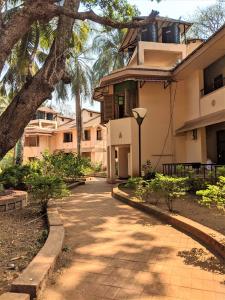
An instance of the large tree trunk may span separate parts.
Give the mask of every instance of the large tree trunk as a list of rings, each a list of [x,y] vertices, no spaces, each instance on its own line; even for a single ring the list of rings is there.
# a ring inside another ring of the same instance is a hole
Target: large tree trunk
[[[51,48],[50,53],[44,65],[34,77],[30,81],[25,84],[21,90],[12,101],[6,110],[0,117],[0,159],[12,148],[13,148],[20,137],[22,136],[24,129],[32,118],[39,106],[47,99],[51,97],[51,93],[53,92],[55,84],[60,81],[64,74],[65,62],[68,46],[68,41],[71,39],[74,20],[65,16],[61,16],[58,24],[57,35]],[[73,9],[78,10],[80,1],[78,0],[65,0],[64,7],[73,10]]]
[[[80,91],[79,86],[76,90],[76,95],[75,93],[76,101],[76,119],[77,137],[77,155],[80,156],[81,156],[81,149],[82,131],[82,121],[81,106],[81,102]]]

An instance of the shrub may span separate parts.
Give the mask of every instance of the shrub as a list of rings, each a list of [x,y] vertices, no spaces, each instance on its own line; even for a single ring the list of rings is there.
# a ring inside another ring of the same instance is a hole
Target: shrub
[[[224,178],[225,174],[225,166],[220,166],[222,167],[218,167],[217,170],[217,175],[218,177],[223,176]]]
[[[125,187],[132,189],[135,189],[136,190],[138,186],[143,180],[141,177],[131,177],[131,179],[130,177],[125,185]]]
[[[205,190],[201,190],[196,192],[197,195],[202,197],[200,201],[199,199],[199,203],[208,207],[211,207],[211,205],[216,205],[217,208],[223,210],[225,210],[225,177],[221,176],[220,175],[219,180],[216,185],[213,185],[209,184]]]
[[[46,152],[43,154],[43,159],[39,162],[41,166],[42,172],[44,174],[50,174],[62,177],[64,179],[70,178],[72,179],[76,179],[85,175],[92,169],[90,160],[86,158],[80,157],[73,153],[66,153],[62,151],[52,154],[50,154]]]
[[[47,204],[49,199],[54,198],[60,198],[68,195],[69,193],[64,182],[63,182],[62,178],[56,176],[42,175],[34,173],[27,177],[26,182],[29,188],[29,192],[30,192],[34,200],[38,201],[45,208]]]
[[[166,203],[170,211],[173,211],[173,204],[174,200],[183,196],[186,194],[187,187],[186,184],[186,178],[179,177],[179,178],[161,175],[162,174],[156,174],[156,178],[152,181],[153,189],[156,191],[160,192],[165,198]]]
[[[194,177],[189,177],[188,179],[187,177],[187,182],[188,190],[189,192],[196,193],[196,191],[202,190],[207,188],[207,186],[208,182],[202,178]]]
[[[0,175],[0,181],[4,186],[5,188],[9,188],[22,189],[22,190],[26,189],[26,187],[25,180],[27,176],[31,174],[31,170],[29,166],[27,165],[21,166],[17,165],[6,168]]]

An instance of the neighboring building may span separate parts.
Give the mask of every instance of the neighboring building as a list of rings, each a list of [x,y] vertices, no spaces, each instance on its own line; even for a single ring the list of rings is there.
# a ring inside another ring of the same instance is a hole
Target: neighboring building
[[[72,152],[76,153],[77,147],[76,139],[77,133],[76,126],[76,122],[73,118],[62,115],[47,107],[40,107],[37,111],[34,118],[25,129],[24,163],[35,159],[41,158],[43,152],[47,150],[51,153],[58,151]],[[104,168],[106,167],[106,128],[100,124],[101,117],[99,112],[86,109],[82,109],[83,131],[83,139],[81,143],[81,148],[82,156],[90,158],[92,162],[101,163]]]
[[[102,121],[107,127],[108,177],[112,182],[115,178],[115,153],[118,152],[118,177],[134,176],[138,174],[138,130],[136,122],[132,117],[132,108],[139,107],[147,108],[148,112],[142,126],[142,164],[151,159],[154,170],[162,171],[162,164],[185,163],[205,163],[210,159],[213,163],[225,164],[225,52],[225,26],[205,42],[201,40],[186,40],[186,33],[192,24],[179,20],[175,20],[158,16],[150,25],[140,29],[129,29],[122,43],[120,51],[129,54],[129,63],[125,68],[117,70],[102,79],[99,87],[95,90],[94,99],[101,102]]]

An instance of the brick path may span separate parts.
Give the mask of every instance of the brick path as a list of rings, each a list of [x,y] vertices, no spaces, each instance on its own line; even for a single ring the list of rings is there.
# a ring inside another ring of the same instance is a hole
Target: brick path
[[[161,222],[111,198],[110,194],[111,186],[101,181],[93,181],[76,189],[75,194],[61,203],[60,213],[65,223],[66,235],[65,245],[68,251],[63,253],[62,266],[55,279],[46,289],[43,300],[86,300],[121,299],[138,300],[157,299],[220,300],[225,299],[225,287],[224,266],[218,263],[215,257],[209,258],[209,254],[204,247],[194,240],[184,234]],[[203,251],[207,253],[201,258]]]

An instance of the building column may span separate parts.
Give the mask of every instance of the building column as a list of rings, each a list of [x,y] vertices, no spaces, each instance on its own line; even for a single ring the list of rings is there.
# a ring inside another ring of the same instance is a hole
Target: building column
[[[128,158],[129,148],[121,147],[119,147],[118,150],[118,172],[119,178],[123,179],[127,179],[128,177]]]
[[[107,150],[107,155],[108,167],[107,171],[108,170],[107,174],[108,172],[107,181],[110,183],[115,183],[116,177],[115,159],[115,146],[109,146]]]

